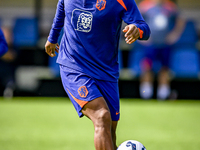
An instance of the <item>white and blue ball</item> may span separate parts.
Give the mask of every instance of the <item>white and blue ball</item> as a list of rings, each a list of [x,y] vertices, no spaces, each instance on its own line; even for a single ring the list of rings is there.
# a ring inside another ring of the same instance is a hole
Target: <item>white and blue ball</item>
[[[120,144],[117,150],[146,150],[146,149],[143,144],[135,140],[128,140]]]

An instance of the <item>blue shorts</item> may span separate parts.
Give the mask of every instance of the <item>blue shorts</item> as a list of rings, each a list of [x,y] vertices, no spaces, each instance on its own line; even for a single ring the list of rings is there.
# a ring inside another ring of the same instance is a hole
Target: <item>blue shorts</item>
[[[169,64],[171,51],[171,47],[166,45],[164,45],[159,47],[153,46],[146,46],[142,47],[144,48],[144,56],[145,58],[143,59],[141,65],[142,63],[142,70],[145,70],[145,68],[149,68],[154,71],[156,71],[157,69],[157,71],[161,69],[161,67],[169,68]]]
[[[120,116],[119,111],[119,98],[118,81],[114,82],[112,82],[100,80],[95,79],[84,73],[69,68],[62,65],[60,65],[60,72],[62,83],[64,88],[75,108],[79,116],[80,117],[84,116],[83,115],[81,111],[85,104],[99,97],[103,97],[105,100],[110,110],[112,120],[114,121],[118,121]]]

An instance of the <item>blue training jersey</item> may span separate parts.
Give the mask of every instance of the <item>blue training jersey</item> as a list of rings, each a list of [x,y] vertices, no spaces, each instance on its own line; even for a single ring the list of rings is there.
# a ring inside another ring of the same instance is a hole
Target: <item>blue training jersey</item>
[[[71,1],[67,0],[59,0],[57,6],[56,13],[49,36],[48,41],[52,43],[57,43],[58,38],[61,30],[64,26],[64,33],[61,41],[60,46],[59,54],[57,59],[57,63],[61,64],[75,70],[86,73],[90,76],[100,80],[112,81],[115,82],[119,77],[118,50],[119,40],[121,29],[122,20],[128,24],[134,24],[142,31],[139,40],[147,40],[150,34],[150,30],[140,13],[134,0],[75,0]]]
[[[8,46],[3,33],[1,29],[0,30],[0,57],[4,55],[8,50]]]

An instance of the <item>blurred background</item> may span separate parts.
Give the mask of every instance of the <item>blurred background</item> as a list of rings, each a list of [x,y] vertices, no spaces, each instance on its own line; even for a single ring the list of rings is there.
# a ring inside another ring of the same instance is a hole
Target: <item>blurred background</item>
[[[144,18],[149,25],[152,31],[152,37],[146,42],[137,42],[131,45],[124,44],[123,33],[120,42],[119,50],[120,78],[119,82],[120,96],[123,98],[141,98],[146,99],[157,98],[162,100],[169,99],[200,99],[200,73],[199,75],[200,67],[200,41],[200,3],[194,0],[187,1],[183,0],[170,1],[166,0],[135,0]],[[62,86],[59,75],[59,70],[58,66],[55,62],[57,57],[51,58],[44,52],[44,46],[55,14],[57,2],[56,0],[0,0],[0,25],[3,31],[9,47],[9,51],[0,59],[0,96],[7,98],[11,98],[17,96],[42,96],[63,97],[67,96]]]

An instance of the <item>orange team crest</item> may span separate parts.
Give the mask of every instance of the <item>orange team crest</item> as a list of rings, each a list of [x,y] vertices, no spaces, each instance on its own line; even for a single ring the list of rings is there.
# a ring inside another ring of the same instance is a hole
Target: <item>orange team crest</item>
[[[96,8],[100,11],[105,9],[106,4],[106,0],[97,0],[96,4]]]
[[[86,87],[87,86],[81,86],[81,88],[80,86],[78,90],[79,96],[84,98],[88,95],[88,91]]]

